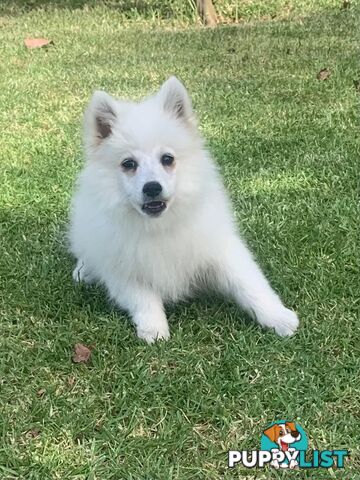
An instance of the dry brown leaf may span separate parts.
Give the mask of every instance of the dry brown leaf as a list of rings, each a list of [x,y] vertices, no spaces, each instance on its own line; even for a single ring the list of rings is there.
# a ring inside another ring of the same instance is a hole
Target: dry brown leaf
[[[321,69],[317,75],[317,79],[322,81],[326,80],[330,77],[331,73],[327,68],[323,68],[325,69]]]
[[[78,343],[74,345],[74,353],[72,358],[75,363],[86,363],[90,360],[91,354],[91,350],[86,346],[82,344]]]
[[[53,41],[43,38],[28,38],[24,40],[25,47],[29,49],[32,49],[45,47],[51,45],[53,45]]]

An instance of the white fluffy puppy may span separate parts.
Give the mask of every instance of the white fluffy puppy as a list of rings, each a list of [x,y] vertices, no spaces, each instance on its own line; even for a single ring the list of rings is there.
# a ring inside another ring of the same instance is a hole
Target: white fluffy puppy
[[[231,297],[264,327],[273,328],[280,336],[293,335],[298,325],[298,318],[294,312],[286,308],[271,287],[236,230],[232,216],[230,203],[214,163],[205,147],[197,127],[188,93],[180,81],[171,76],[156,94],[140,102],[133,102],[118,100],[104,92],[95,92],[85,115],[84,136],[87,163],[80,175],[73,200],[70,233],[71,250],[77,259],[77,265],[73,273],[74,280],[99,281],[105,285],[110,295],[120,307],[128,311],[136,327],[138,336],[150,343],[156,340],[169,338],[169,329],[163,303],[186,297],[199,285],[217,289]]]

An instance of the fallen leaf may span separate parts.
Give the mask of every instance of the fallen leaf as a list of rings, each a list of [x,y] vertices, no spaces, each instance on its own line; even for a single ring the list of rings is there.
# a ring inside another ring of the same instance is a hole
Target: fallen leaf
[[[24,40],[25,47],[29,49],[32,49],[45,47],[51,45],[53,45],[53,41],[43,38],[28,38]]]
[[[91,354],[91,350],[86,346],[82,344],[78,343],[74,345],[74,353],[72,358],[75,363],[86,363],[90,360]]]
[[[356,91],[360,92],[360,79],[358,80],[354,80],[353,83]]]
[[[327,68],[323,68],[325,69],[321,69],[317,75],[317,79],[322,81],[326,80],[330,77],[331,73]]]

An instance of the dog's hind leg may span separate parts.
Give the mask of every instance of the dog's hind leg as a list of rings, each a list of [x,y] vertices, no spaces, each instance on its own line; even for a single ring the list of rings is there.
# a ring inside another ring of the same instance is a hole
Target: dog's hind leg
[[[273,328],[278,335],[287,336],[294,334],[298,326],[298,319],[296,314],[284,306],[279,297],[273,290],[259,267],[244,243],[239,238],[235,237],[224,241],[226,248],[223,249],[216,262],[215,271],[215,280],[220,290],[234,298],[238,304],[257,320],[258,323],[264,327]]]

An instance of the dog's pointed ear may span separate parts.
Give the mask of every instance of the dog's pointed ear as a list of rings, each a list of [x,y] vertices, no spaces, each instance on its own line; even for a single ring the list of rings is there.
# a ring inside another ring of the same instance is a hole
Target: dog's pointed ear
[[[278,430],[280,427],[276,424],[274,424],[263,432],[271,441],[276,443],[276,440],[278,436]]]
[[[185,87],[175,76],[171,76],[168,80],[164,82],[159,91],[157,96],[165,111],[169,112],[172,115],[190,125],[195,126],[196,124],[196,119],[193,111],[190,97]]]
[[[107,138],[111,136],[117,117],[117,102],[115,98],[103,91],[95,91],[87,108],[84,117],[84,138],[86,146],[91,147],[95,147],[99,145]]]

